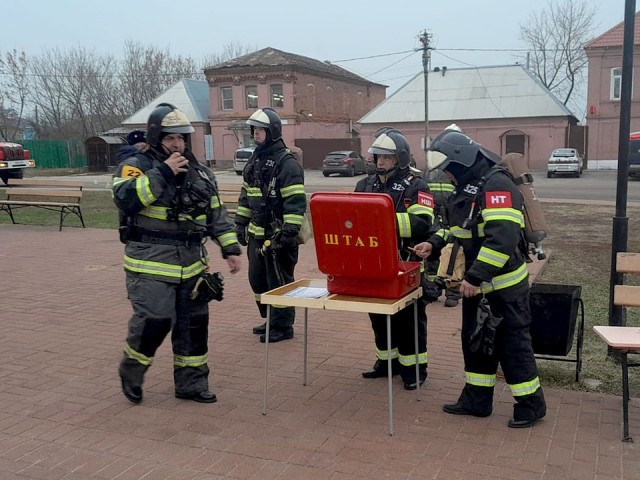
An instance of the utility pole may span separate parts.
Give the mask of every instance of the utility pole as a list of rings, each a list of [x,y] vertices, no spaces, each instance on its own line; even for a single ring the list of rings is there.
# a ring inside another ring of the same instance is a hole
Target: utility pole
[[[431,47],[430,42],[433,35],[425,30],[424,29],[419,38],[422,45],[422,57],[424,80],[424,125],[425,129],[424,136],[425,170],[426,173],[427,169],[427,154],[430,142],[429,135],[429,122],[428,99],[428,76],[430,64]]]

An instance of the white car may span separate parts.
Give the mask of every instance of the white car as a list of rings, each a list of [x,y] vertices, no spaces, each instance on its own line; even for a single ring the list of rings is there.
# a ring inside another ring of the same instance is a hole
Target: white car
[[[582,174],[583,166],[582,159],[576,149],[572,148],[560,148],[554,150],[549,158],[547,168],[547,177],[550,178],[555,175],[570,175],[578,178]]]
[[[242,175],[248,160],[254,152],[255,147],[246,147],[237,149],[234,156],[233,166],[235,171],[237,175]]]

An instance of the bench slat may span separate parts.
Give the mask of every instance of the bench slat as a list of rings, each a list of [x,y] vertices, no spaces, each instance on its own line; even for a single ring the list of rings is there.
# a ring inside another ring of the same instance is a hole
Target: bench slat
[[[13,205],[17,206],[21,205],[28,206],[41,206],[64,207],[79,207],[79,203],[57,202],[32,201],[21,201],[1,200],[0,205]]]
[[[640,286],[626,285],[614,285],[614,305],[621,306],[640,307]]]
[[[84,184],[77,182],[57,181],[53,180],[37,179],[8,179],[8,186],[18,186],[25,187],[29,186],[46,187],[60,187],[73,188],[82,190]]]
[[[38,190],[25,188],[10,188],[6,190],[6,195],[8,199],[13,199],[17,197],[21,198],[24,197],[48,197],[71,198],[75,198],[80,199],[82,196],[82,192],[78,190],[72,191],[67,190],[43,189]]]
[[[616,268],[617,272],[622,273],[640,273],[640,253],[624,252],[618,252],[616,258]]]

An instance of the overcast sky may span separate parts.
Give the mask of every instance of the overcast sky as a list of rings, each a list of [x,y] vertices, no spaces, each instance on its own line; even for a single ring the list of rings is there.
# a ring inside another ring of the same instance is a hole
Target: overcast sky
[[[44,49],[59,48],[64,50],[81,45],[100,53],[121,54],[126,39],[168,49],[171,53],[192,56],[197,61],[209,54],[221,53],[223,45],[233,43],[260,48],[271,47],[321,60],[329,60],[375,82],[389,85],[388,95],[423,70],[418,35],[425,29],[433,34],[432,66],[458,67],[514,64],[525,52],[491,50],[525,48],[519,36],[520,25],[525,23],[533,11],[538,12],[547,5],[547,0],[464,0],[446,1],[422,0],[370,1],[326,0],[316,2],[305,0],[238,1],[216,0],[167,1],[123,0],[98,1],[88,0],[30,0],[23,2],[6,0],[2,10],[2,38],[0,50],[18,49],[37,56]],[[624,19],[624,0],[587,0],[597,12],[594,33],[596,37]]]

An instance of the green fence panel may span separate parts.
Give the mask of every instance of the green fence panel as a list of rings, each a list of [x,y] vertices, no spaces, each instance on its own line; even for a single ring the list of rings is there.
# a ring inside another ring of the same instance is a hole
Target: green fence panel
[[[35,160],[36,164],[36,168],[85,168],[87,165],[87,159],[83,142],[76,140],[25,140],[20,142],[30,153],[31,158]]]

